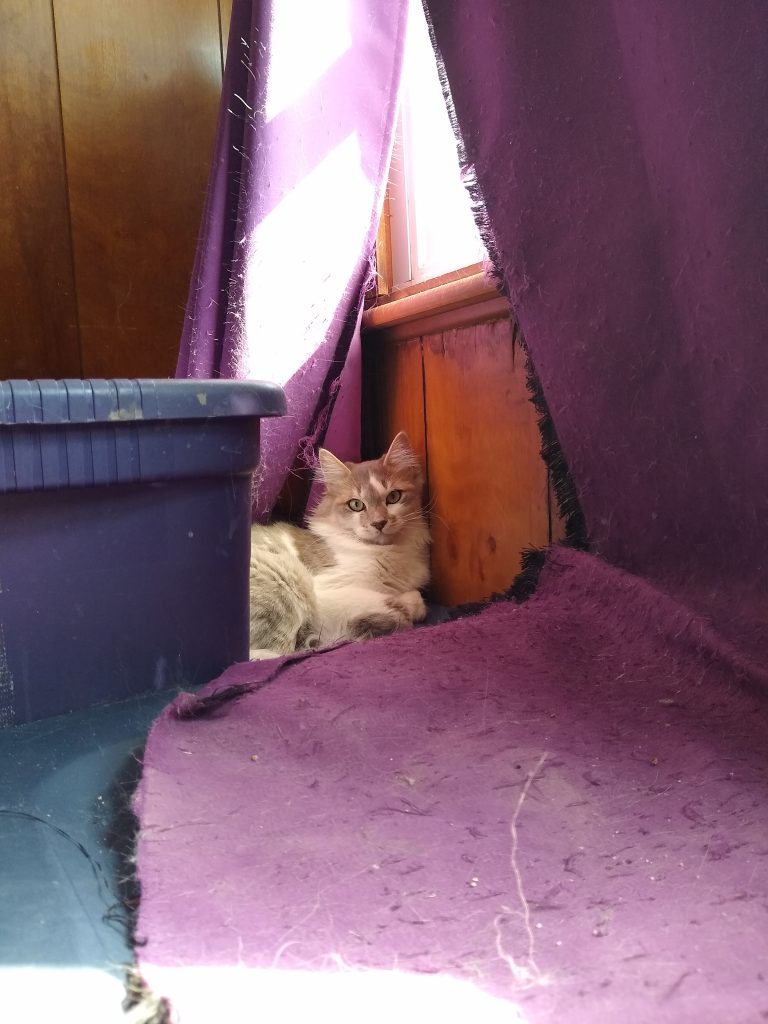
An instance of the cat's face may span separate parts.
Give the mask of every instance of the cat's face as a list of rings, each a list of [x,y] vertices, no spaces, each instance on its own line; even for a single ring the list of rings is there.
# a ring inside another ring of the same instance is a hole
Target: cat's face
[[[405,434],[399,433],[387,453],[379,459],[358,464],[341,462],[324,449],[319,452],[320,465],[325,492],[314,514],[342,533],[349,534],[366,543],[374,545],[389,545],[410,524],[422,521],[422,501],[423,475],[418,458],[412,450]]]

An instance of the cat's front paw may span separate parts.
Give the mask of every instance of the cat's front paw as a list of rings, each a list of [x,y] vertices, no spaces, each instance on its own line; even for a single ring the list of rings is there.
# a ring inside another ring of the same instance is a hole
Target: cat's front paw
[[[412,590],[389,599],[387,603],[392,608],[398,611],[406,617],[410,623],[421,622],[427,616],[427,610],[426,605],[420,592],[416,590]]]
[[[283,657],[281,653],[271,649],[259,648],[250,648],[249,653],[249,661],[268,660]]]

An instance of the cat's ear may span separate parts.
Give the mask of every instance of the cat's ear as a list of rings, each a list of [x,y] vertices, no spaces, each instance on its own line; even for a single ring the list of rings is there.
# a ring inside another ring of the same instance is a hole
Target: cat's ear
[[[395,437],[382,461],[388,467],[396,471],[402,471],[409,470],[421,473],[421,464],[418,457],[411,447],[410,442],[405,432],[401,431]]]
[[[349,482],[351,478],[351,473],[348,467],[331,453],[327,450],[321,448],[318,453],[320,475],[326,486],[341,485]]]

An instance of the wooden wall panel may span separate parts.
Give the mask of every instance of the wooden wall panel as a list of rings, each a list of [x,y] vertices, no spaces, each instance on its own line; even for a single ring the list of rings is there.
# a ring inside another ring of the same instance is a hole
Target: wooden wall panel
[[[77,318],[69,229],[53,20],[49,0],[3,0],[0,18],[0,377],[80,376]]]
[[[366,413],[374,419],[373,435],[376,446],[376,454],[382,453],[397,433],[402,430],[406,431],[414,449],[420,456],[425,467],[427,462],[422,353],[421,339],[416,338],[397,344],[384,344],[369,350],[366,360],[368,374],[373,387],[368,389],[369,399]]]
[[[522,354],[513,346],[511,321],[503,320],[423,337],[423,346],[430,491],[433,504],[433,577],[435,598],[448,604],[483,598],[508,588],[520,568],[520,553],[525,547],[546,545],[549,539],[549,525],[546,470],[539,454],[540,439],[534,411],[527,397]]]
[[[163,376],[174,370],[212,148],[221,82],[221,55],[218,0],[130,0],[53,0],[58,46],[60,81],[84,376]]]

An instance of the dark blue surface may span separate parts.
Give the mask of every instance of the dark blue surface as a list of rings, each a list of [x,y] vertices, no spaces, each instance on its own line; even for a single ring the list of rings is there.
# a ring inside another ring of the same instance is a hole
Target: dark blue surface
[[[119,974],[131,960],[128,914],[122,904],[118,879],[123,876],[122,861],[132,840],[129,816],[126,811],[139,766],[138,758],[151,722],[176,691],[168,691],[19,726],[0,731],[0,966],[96,968]]]
[[[220,674],[228,665],[248,656],[248,561],[251,512],[251,474],[259,462],[260,417],[282,414],[286,403],[279,387],[252,381],[0,381],[0,728],[176,685],[197,686]]]
[[[174,686],[195,686],[212,679],[233,662],[247,658],[250,475],[175,481],[165,484],[60,491],[53,499],[33,493],[7,495],[3,500],[0,560],[0,724],[11,725]]]
[[[77,379],[61,380],[16,380],[0,381],[0,425],[94,423],[139,420],[196,419],[283,415],[286,410],[284,394],[279,386],[267,382],[222,380],[172,380],[159,378],[126,380]]]
[[[282,389],[269,383],[220,380],[70,380],[0,381],[0,493],[182,478],[192,475],[251,472],[259,456],[259,418],[284,415],[286,407]]]

